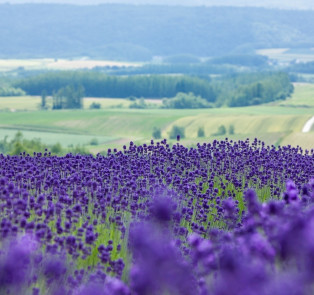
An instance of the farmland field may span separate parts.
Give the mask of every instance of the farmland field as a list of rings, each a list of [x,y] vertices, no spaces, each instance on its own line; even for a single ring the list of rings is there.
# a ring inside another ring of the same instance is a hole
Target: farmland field
[[[215,133],[220,125],[224,125],[227,130],[230,126],[234,126],[234,134],[224,134],[222,138],[227,136],[233,140],[259,137],[267,143],[277,145],[282,143],[301,146],[308,149],[313,148],[314,144],[313,131],[307,134],[301,134],[303,126],[314,114],[314,86],[310,84],[296,84],[293,96],[285,101],[260,106],[233,108],[181,110],[157,109],[129,109],[130,101],[123,99],[107,99],[85,98],[84,105],[87,109],[92,102],[99,102],[103,108],[99,110],[88,110],[37,111],[40,101],[40,97],[18,97],[0,98],[0,106],[16,110],[15,112],[5,111],[1,112],[0,121],[0,134],[2,138],[6,135],[13,136],[14,132],[21,131],[26,135],[41,138],[42,142],[48,142],[57,141],[68,145],[72,137],[75,143],[85,145],[89,142],[91,137],[99,137],[99,145],[91,148],[91,152],[98,152],[109,147],[121,147],[121,143],[126,143],[132,140],[139,143],[148,141],[152,136],[154,127],[160,128],[163,137],[168,138],[173,125],[184,127],[186,138],[182,140],[187,144],[193,145],[200,141],[206,141],[216,138]],[[204,128],[205,138],[197,138],[197,131],[199,127]],[[66,140],[67,135],[74,135]],[[26,109],[30,111],[21,111]]]
[[[282,106],[288,105],[295,106],[314,107],[314,84],[295,83],[295,90],[291,98],[287,99],[286,100],[279,103],[278,104]]]
[[[288,63],[295,60],[303,62],[309,62],[314,61],[314,50],[312,49],[304,50],[304,52],[291,50],[288,48],[281,48],[277,49],[263,49],[257,50],[257,54],[259,54],[267,56],[271,59],[274,59],[282,63]]]
[[[41,96],[13,96],[11,97],[0,97],[0,111],[12,111],[10,112],[19,111],[32,111],[39,110],[40,105],[41,101]],[[107,108],[128,108],[131,103],[132,102],[126,99],[112,98],[114,99],[106,98],[92,98],[88,97],[83,99],[83,108],[88,110],[92,103],[99,103],[102,109]],[[47,97],[46,102],[47,106],[51,108],[52,104],[51,97]],[[160,104],[160,100],[147,100],[147,103],[156,104]]]
[[[42,59],[0,59],[0,71],[10,71],[15,70],[19,68],[23,68],[26,70],[66,70],[87,69],[91,69],[98,66],[100,67],[111,66],[109,67],[115,66],[119,67],[126,66],[139,66],[141,63],[124,62],[112,61],[99,60],[79,59],[60,59],[44,58]]]
[[[31,111],[38,110],[40,103],[40,97],[34,96],[21,96],[13,97],[15,96],[11,97],[0,97],[0,110],[2,111],[4,110],[13,112],[18,110],[21,111]]]
[[[75,1],[51,0],[46,4],[36,0],[0,0],[0,68],[0,295],[314,295],[314,10],[313,0],[286,1],[294,9],[277,9],[279,0],[264,0],[264,7],[255,7],[256,0],[236,0],[242,4],[232,4],[234,0],[213,0],[216,4],[210,7],[200,5],[206,0],[124,0],[127,4],[106,0]]]

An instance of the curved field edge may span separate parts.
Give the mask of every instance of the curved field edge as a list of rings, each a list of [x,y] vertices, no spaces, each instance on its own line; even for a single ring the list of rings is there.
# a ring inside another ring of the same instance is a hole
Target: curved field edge
[[[0,139],[7,135],[11,137],[18,131],[22,131],[27,138],[40,138],[44,143],[59,142],[67,145],[72,143],[84,145],[88,145],[92,138],[97,138],[98,146],[87,146],[92,153],[96,153],[109,148],[118,148],[132,140],[139,144],[149,141],[152,137],[152,133],[155,127],[160,129],[162,137],[168,138],[173,126],[185,127],[185,135],[184,144],[193,145],[200,142],[216,139],[219,126],[224,125],[228,133],[218,136],[221,140],[227,137],[234,140],[259,137],[269,145],[299,145],[306,150],[314,147],[313,129],[307,134],[301,134],[303,126],[314,114],[314,84],[295,84],[295,91],[290,99],[266,105],[250,107],[209,109],[186,109],[182,110],[166,109],[128,109],[130,101],[123,99],[103,99],[85,98],[85,107],[96,101],[101,103],[103,109],[97,110],[78,110],[44,111],[36,110],[40,102],[40,97],[24,97],[0,98],[0,108],[6,105],[11,112],[5,111],[1,112],[0,121]],[[202,138],[197,138],[198,128],[203,128],[206,135]],[[234,126],[234,134],[228,134],[229,126]]]

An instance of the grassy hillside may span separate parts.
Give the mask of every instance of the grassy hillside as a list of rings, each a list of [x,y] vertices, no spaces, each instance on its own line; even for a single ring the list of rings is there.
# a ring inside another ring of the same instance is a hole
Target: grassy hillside
[[[307,107],[305,106],[311,107],[309,106],[314,107],[314,84],[308,84],[296,83],[294,86],[294,92],[290,99],[286,99],[286,100],[279,103],[280,106],[302,106]]]
[[[251,107],[231,108],[184,110],[154,109],[139,110],[127,108],[129,101],[113,99],[86,99],[84,103],[86,107],[93,101],[101,101],[103,108],[99,110],[87,110],[39,111],[35,110],[40,101],[40,97],[0,98],[0,105],[8,108],[25,109],[29,107],[29,111],[18,111],[14,112],[2,111],[0,118],[0,139],[6,135],[13,136],[16,131],[21,130],[29,138],[37,137],[48,143],[59,142],[65,146],[72,144],[89,145],[92,139],[96,138],[98,145],[89,146],[93,152],[98,152],[110,147],[120,147],[131,140],[138,142],[151,140],[154,127],[161,128],[163,138],[168,138],[172,126],[176,125],[185,128],[186,139],[182,140],[187,144],[193,145],[198,142],[228,137],[232,139],[258,138],[265,140],[267,144],[285,144],[298,145],[309,149],[314,147],[314,139],[313,132],[305,134],[301,133],[303,126],[314,114],[314,85],[297,84],[293,95],[289,100],[275,104]],[[214,135],[222,124],[228,129],[232,124],[236,132],[232,135],[228,134],[218,137]],[[197,138],[197,132],[199,127],[204,128],[205,138]],[[111,108],[118,105],[120,108]]]

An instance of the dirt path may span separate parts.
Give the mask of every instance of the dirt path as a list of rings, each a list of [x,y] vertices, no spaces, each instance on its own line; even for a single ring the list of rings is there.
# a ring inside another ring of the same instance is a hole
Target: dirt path
[[[310,132],[311,128],[314,123],[314,115],[312,118],[307,121],[302,130],[303,134],[304,133]]]

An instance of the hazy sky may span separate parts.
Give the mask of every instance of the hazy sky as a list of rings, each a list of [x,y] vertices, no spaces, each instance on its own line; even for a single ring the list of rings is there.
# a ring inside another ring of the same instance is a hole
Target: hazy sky
[[[28,3],[54,3],[75,4],[86,5],[90,4],[113,3],[143,4],[152,4],[175,5],[205,5],[209,6],[213,5],[217,6],[221,5],[236,6],[255,6],[266,7],[285,8],[310,9],[314,9],[314,0],[0,0],[0,3],[9,3],[13,4]]]

